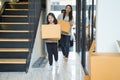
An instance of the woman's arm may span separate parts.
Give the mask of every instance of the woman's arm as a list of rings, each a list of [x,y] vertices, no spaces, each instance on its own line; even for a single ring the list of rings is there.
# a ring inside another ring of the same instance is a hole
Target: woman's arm
[[[74,22],[74,20],[73,18],[70,22],[70,26],[73,26]]]
[[[63,20],[63,14],[59,14],[58,16],[58,20]]]

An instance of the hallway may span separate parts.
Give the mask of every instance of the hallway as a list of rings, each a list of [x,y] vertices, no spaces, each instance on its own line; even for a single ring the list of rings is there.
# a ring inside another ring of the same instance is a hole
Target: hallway
[[[28,73],[22,72],[0,72],[0,80],[83,80],[83,76],[81,76],[85,73],[81,70],[83,69],[79,66],[81,66],[80,62],[79,58],[80,59],[79,55],[73,51],[74,52],[70,52],[69,58],[68,61],[64,60],[63,55],[62,57],[62,53],[60,50],[59,54],[58,67],[54,65],[53,64],[53,68],[50,72],[48,69],[48,61],[47,63],[45,67],[46,68],[30,68]]]

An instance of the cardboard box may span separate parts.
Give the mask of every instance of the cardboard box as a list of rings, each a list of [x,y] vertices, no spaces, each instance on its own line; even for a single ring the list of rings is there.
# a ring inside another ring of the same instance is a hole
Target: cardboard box
[[[60,40],[61,36],[61,29],[60,25],[42,25],[41,31],[42,33],[42,39],[47,40]]]
[[[91,60],[90,59],[91,63],[90,65],[92,66],[90,66],[91,70],[90,73],[91,71],[90,75],[91,73],[91,80],[120,80],[120,53],[99,53],[101,52],[93,54],[92,53]]]
[[[61,26],[62,33],[69,33],[70,29],[70,22],[69,22],[62,20],[58,20],[58,24],[62,25]]]

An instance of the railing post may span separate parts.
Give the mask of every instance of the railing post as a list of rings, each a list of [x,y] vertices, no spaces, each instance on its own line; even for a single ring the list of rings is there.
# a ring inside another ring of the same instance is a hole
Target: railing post
[[[81,46],[80,48],[81,44],[81,38],[80,40],[81,33],[80,28],[81,30],[81,0],[76,0],[76,52],[80,52]]]

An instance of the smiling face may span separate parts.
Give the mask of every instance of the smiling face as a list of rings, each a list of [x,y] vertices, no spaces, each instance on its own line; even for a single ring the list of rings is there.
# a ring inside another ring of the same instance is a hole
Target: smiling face
[[[66,13],[69,13],[71,11],[71,7],[70,6],[66,6]]]
[[[51,24],[55,23],[52,21],[54,21],[54,17],[50,15],[49,14],[48,19],[49,23]]]

